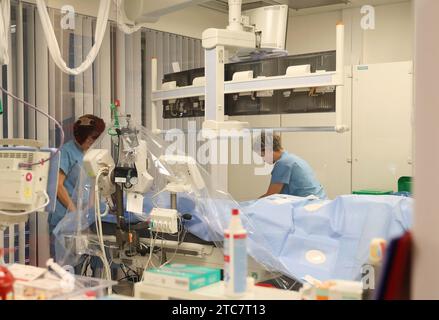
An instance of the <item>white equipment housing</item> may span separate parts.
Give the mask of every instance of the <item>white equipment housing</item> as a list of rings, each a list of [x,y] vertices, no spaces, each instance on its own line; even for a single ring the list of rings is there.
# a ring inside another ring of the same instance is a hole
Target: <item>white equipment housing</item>
[[[99,171],[103,168],[108,168],[108,174],[100,177],[100,181],[98,181],[101,196],[105,197],[109,196],[115,192],[115,188],[111,181],[110,174],[114,167],[115,166],[114,161],[110,154],[108,150],[102,149],[92,149],[87,152],[84,156],[83,162],[83,166],[88,176],[92,178],[96,178]]]
[[[135,148],[136,150],[136,159],[135,163],[138,174],[138,183],[132,187],[129,191],[141,194],[145,193],[151,189],[153,182],[153,177],[148,173],[147,168],[147,143],[143,140],[139,140],[139,146]]]
[[[164,155],[159,158],[159,160],[164,166],[166,168],[171,170],[167,178],[168,178],[169,183],[166,188],[168,191],[176,193],[181,192],[196,192],[204,188],[205,184],[200,172],[197,166],[196,161],[192,157],[177,155]]]
[[[177,210],[172,209],[154,208],[153,209],[150,216],[151,220],[151,230],[155,232],[174,234],[178,232],[178,214]]]
[[[208,49],[212,49],[219,45],[224,46],[230,48],[249,48],[254,49],[256,45],[256,37],[254,33],[239,30],[217,29],[213,28],[209,28],[203,32],[202,37],[202,44],[203,48]]]
[[[108,167],[109,169],[114,168],[114,162],[108,150],[102,149],[92,149],[87,152],[84,157],[83,164],[85,170],[90,177],[95,178],[100,170],[104,167]]]
[[[138,176],[137,177],[137,183],[127,190],[127,208],[137,208],[131,212],[142,214],[142,206],[138,204],[143,203],[143,194],[151,189],[153,182],[153,177],[147,172],[147,145],[145,140],[139,140],[139,144],[135,149],[135,163]],[[115,167],[115,163],[108,150],[102,149],[94,149],[89,151],[85,154],[83,164],[86,171],[90,177],[95,178],[100,170],[103,168],[108,168],[108,174],[102,175],[97,183],[98,183],[100,196],[105,197],[111,196],[116,190],[111,178],[111,172]]]
[[[24,166],[19,164],[32,164],[40,160],[49,158],[51,154],[49,151],[46,152],[40,151],[3,149],[5,150],[0,150],[0,175],[2,182],[0,185],[0,211],[8,212],[8,215],[0,213],[0,221],[6,223],[17,223],[27,221],[28,215],[23,213],[35,211],[41,212],[45,211],[45,205],[50,200],[47,192],[50,168],[50,162],[45,162],[42,164],[31,166]]]
[[[12,147],[4,147],[0,148],[0,176],[2,180],[0,186],[0,229],[6,225],[24,223],[28,220],[30,214],[41,212],[49,212],[55,209],[56,190],[59,166],[59,155],[53,154],[54,150],[48,149],[41,149],[41,142],[32,140],[16,139],[3,139],[1,145],[4,146],[9,145]],[[52,156],[51,161],[41,161],[44,159],[48,159]],[[50,179],[53,184],[48,184]]]
[[[289,9],[287,5],[277,5],[273,6],[269,6],[245,11],[242,13],[244,18],[249,25],[255,28],[254,32],[261,32],[261,41],[259,45],[261,49],[270,49],[285,50],[286,46],[286,39],[288,23],[288,17]]]

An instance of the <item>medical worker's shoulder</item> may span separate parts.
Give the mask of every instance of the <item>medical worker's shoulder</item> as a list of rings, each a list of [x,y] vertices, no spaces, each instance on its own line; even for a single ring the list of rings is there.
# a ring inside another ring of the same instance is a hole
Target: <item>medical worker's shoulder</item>
[[[61,146],[61,151],[64,151],[68,152],[68,151],[73,149],[74,143],[75,142],[71,140],[69,141],[64,143],[62,147]]]
[[[73,157],[77,155],[81,154],[81,150],[79,148],[76,144],[75,141],[71,140],[71,141],[66,142],[61,149],[61,152],[67,155],[69,155]]]
[[[297,164],[297,160],[295,155],[290,154],[286,152],[284,152],[281,157],[276,163],[277,164],[280,166],[285,166],[292,167],[296,165]]]
[[[61,149],[61,153],[60,170],[64,172],[67,175],[71,170],[73,165],[78,162],[78,160],[81,156],[80,150],[79,149],[75,142],[73,140],[67,142],[63,145]]]

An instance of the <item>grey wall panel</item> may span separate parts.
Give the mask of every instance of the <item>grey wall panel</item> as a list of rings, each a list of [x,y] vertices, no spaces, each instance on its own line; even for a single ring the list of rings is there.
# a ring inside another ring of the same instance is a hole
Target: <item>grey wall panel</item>
[[[24,99],[24,70],[23,35],[23,31],[24,26],[23,21],[23,5],[21,1],[18,4],[16,19],[16,55],[16,80],[17,96]],[[21,104],[16,104],[17,108],[17,116],[16,125],[18,125],[17,130],[18,135],[16,136],[19,138],[24,138],[24,106]]]
[[[126,86],[125,88],[126,80],[126,75],[125,68],[126,68],[125,64],[126,58],[125,39],[126,39],[125,35],[122,31],[118,30],[116,32],[116,68],[115,66],[116,73],[115,77],[116,85],[116,98],[121,102],[120,111],[123,115],[126,110]]]
[[[60,95],[58,94],[62,86],[60,76],[60,72],[49,54],[48,65],[48,72],[49,106],[49,114],[52,116],[57,117],[56,108],[60,108]],[[49,139],[49,145],[55,145],[55,136],[54,125],[52,121],[48,121]],[[49,9],[49,15],[51,19],[52,24],[59,25],[60,20],[59,15],[55,13],[55,10]],[[54,27],[55,35],[60,46],[62,53],[63,40],[61,37],[61,31],[59,27],[58,28]]]
[[[75,22],[74,50],[74,55],[75,67],[78,67],[82,62],[84,57],[83,54],[83,16],[77,16]],[[75,104],[74,111],[74,115],[75,119],[84,114],[84,74],[81,74],[74,77],[74,90],[75,88],[74,96]]]
[[[141,32],[139,31],[132,35],[133,39],[133,58],[132,56],[133,64],[133,92],[134,90],[133,113],[134,119],[136,119],[136,123],[141,124],[142,104],[142,96],[141,98],[142,92],[142,62],[141,39]]]
[[[165,72],[165,64],[168,59],[165,57],[169,56],[169,41],[165,43],[164,38],[164,34],[157,32],[156,35],[156,56],[161,59],[161,63],[158,63],[158,69],[157,73],[158,83],[158,88],[160,88],[161,79],[162,79]],[[158,106],[157,115],[159,123],[157,128],[165,129],[165,125],[163,117],[163,111],[161,106],[160,108],[161,102]]]
[[[100,111],[100,115],[104,121],[108,124],[111,122],[111,113],[110,109],[111,97],[111,59],[110,54],[111,50],[110,41],[110,26],[107,27],[102,44],[101,50],[98,57],[100,66],[99,80],[100,86],[100,105],[99,107]],[[109,135],[105,134],[100,147],[111,151],[111,140]]]
[[[25,77],[26,85],[26,91],[27,93],[26,98],[29,103],[35,104],[35,60],[35,9],[32,7],[25,7],[26,12],[27,22],[25,31],[27,40],[25,44],[27,53],[26,56],[27,66],[26,71],[27,77]],[[35,111],[28,108],[26,108],[25,112],[27,115],[27,123],[25,129],[27,129],[27,138],[34,139],[36,135],[36,123],[35,125],[36,116]]]
[[[100,77],[101,67],[100,60],[98,57],[93,64],[92,68],[93,72],[93,110],[92,114],[99,116],[101,115],[101,90]],[[94,36],[96,29],[96,22],[93,18],[92,25],[92,33]]]
[[[133,60],[133,39],[132,35],[125,35],[125,81],[125,109],[127,114],[133,114],[134,105],[134,90],[133,85],[134,87],[133,76],[134,71]]]
[[[49,99],[48,76],[48,50],[41,23],[37,13],[36,12],[35,21],[35,60],[38,62],[35,67],[37,77],[36,80],[36,105],[44,111],[48,112]],[[37,235],[36,239],[37,243],[36,247],[37,253],[35,264],[43,267],[49,256],[49,238],[47,220],[47,214],[38,214],[35,234]],[[49,137],[48,133],[49,129],[48,119],[41,114],[37,114],[36,118],[37,126],[37,139],[38,139],[47,145],[49,142]]]
[[[84,87],[84,104],[83,108],[84,110],[84,114],[89,114],[93,113],[93,97],[94,93],[93,88],[93,68],[91,67],[85,71],[83,75]],[[92,47],[92,39],[93,35],[92,24],[92,19],[88,17],[83,17],[83,57],[86,57],[90,51]]]

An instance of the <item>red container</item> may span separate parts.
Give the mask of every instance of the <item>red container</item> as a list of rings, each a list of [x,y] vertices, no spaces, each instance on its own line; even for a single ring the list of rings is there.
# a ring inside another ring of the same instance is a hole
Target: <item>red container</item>
[[[0,300],[9,300],[13,298],[13,287],[15,280],[13,276],[9,270],[5,267],[4,266],[0,266]]]

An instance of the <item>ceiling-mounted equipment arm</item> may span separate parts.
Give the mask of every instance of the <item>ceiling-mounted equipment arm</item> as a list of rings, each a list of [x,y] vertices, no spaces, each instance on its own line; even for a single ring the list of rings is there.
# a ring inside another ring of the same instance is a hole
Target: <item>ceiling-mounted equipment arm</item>
[[[242,0],[229,0],[229,24],[227,28],[228,30],[239,31],[243,31],[243,27],[241,21],[241,14],[242,10],[241,8],[242,4]]]

